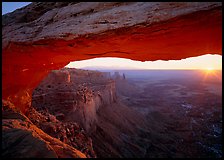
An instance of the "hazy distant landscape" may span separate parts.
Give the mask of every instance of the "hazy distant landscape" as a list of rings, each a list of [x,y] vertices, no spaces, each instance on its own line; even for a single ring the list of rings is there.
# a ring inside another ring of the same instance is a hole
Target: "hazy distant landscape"
[[[77,149],[84,153],[86,157],[91,157],[108,158],[108,157],[145,158],[218,158],[222,157],[222,71],[192,70],[96,70],[87,70],[72,68],[63,68],[59,70],[52,70],[33,91],[32,96],[31,106],[25,115],[29,118],[30,127],[34,125],[42,130],[42,137],[46,134],[55,138],[49,143],[61,142]],[[3,117],[14,116],[14,111],[17,117],[23,116],[22,113],[17,113],[13,110],[6,108],[11,106],[5,101],[3,104],[4,112]],[[33,142],[27,136],[26,139],[19,139],[18,145],[25,145],[26,141]],[[4,156],[9,156],[12,154],[5,151]],[[68,148],[62,148],[68,150]]]
[[[54,71],[34,90],[32,101],[33,107],[39,111],[46,110],[57,117],[57,115],[63,115],[62,123],[69,121],[78,123],[93,140],[93,147],[97,157],[149,157],[153,158],[164,157],[199,157],[221,157],[222,153],[221,148],[222,134],[222,71],[214,71],[211,72],[199,70],[103,70],[99,71],[83,70],[72,68],[66,68]],[[93,151],[89,150],[88,152],[93,157]],[[61,107],[65,108],[62,111]]]
[[[165,158],[206,158],[210,159],[223,157],[222,130],[222,11],[222,2],[68,2],[2,2],[2,150],[1,157],[6,158]]]
[[[135,71],[127,70],[119,71],[121,74],[125,74],[127,81],[131,84],[127,92],[121,92],[122,101],[128,106],[139,112],[145,116],[148,122],[149,128],[155,132],[154,138],[161,142],[160,149],[167,153],[167,157],[221,157],[222,153],[221,149],[222,145],[221,143],[222,139],[221,135],[222,131],[222,75],[221,71],[213,71],[213,73],[206,73],[206,71],[198,70],[139,70]],[[122,90],[123,85],[119,85],[119,90]],[[152,151],[149,150],[148,156],[152,155]],[[160,152],[156,153],[156,150],[154,153],[159,155]],[[133,90],[129,91],[132,86]],[[127,90],[124,87],[123,90]],[[149,136],[150,139],[153,138]]]

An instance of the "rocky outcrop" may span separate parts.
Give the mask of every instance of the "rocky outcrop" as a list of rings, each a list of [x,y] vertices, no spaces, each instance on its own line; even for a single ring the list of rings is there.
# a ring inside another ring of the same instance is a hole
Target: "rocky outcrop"
[[[30,43],[45,39],[57,39],[72,40],[83,35],[92,34],[97,34],[101,32],[120,28],[133,26],[138,24],[147,23],[147,25],[164,21],[183,15],[189,14],[197,11],[206,10],[220,6],[221,6],[221,3],[214,3],[209,2],[205,3],[154,3],[119,3],[115,2],[109,3],[103,3],[99,2],[95,3],[67,3],[69,2],[43,3],[33,3],[24,8],[3,16],[3,33],[5,32],[9,33],[3,36],[3,47],[7,46],[9,42],[26,42]],[[13,22],[12,19],[16,19]]]
[[[94,151],[96,152],[97,157],[139,157],[141,154],[143,158],[146,148],[139,144],[148,143],[143,139],[145,138],[140,136],[141,132],[140,128],[146,128],[144,118],[139,114],[122,104],[116,95],[116,85],[114,80],[110,78],[109,74],[95,71],[81,70],[72,68],[72,69],[65,68],[60,70],[54,71],[47,76],[33,92],[32,101],[32,106],[40,112],[49,112],[49,113],[62,118],[61,122],[65,125],[69,120],[69,123],[77,123],[81,125],[92,139]],[[67,82],[67,78],[59,82],[55,75],[55,71],[60,78],[66,71],[70,78],[70,82]],[[80,147],[75,147],[82,151],[83,151]],[[82,141],[89,145],[89,143],[83,140]],[[91,153],[91,146],[90,148],[88,153]],[[126,82],[122,75],[122,80]]]
[[[33,92],[32,101],[32,106],[39,110],[45,109],[50,111],[53,115],[64,115],[63,121],[69,120],[79,122],[88,132],[93,130],[92,126],[97,122],[96,114],[99,108],[104,105],[108,105],[116,101],[115,85],[114,81],[107,78],[105,78],[109,76],[105,73],[105,74],[98,72],[92,71],[88,71],[66,68],[68,69],[56,70],[52,71],[40,84]]]
[[[92,140],[88,135],[87,137],[86,133],[80,125],[76,123],[71,121],[63,122],[57,119],[58,117],[51,114],[46,110],[37,111],[32,107],[31,107],[28,113],[28,117],[35,125],[46,133],[53,137],[58,139],[64,143],[69,145],[79,150],[83,153],[84,153],[87,158],[96,158],[96,155],[93,149],[92,144]]]
[[[26,112],[26,108],[22,102],[22,97],[30,96],[33,90],[48,73],[50,70],[62,68],[71,61],[86,59],[97,57],[120,57],[143,61],[148,60],[168,60],[179,59],[206,54],[221,54],[222,42],[221,31],[222,33],[222,2],[216,2],[150,2],[146,3],[141,2],[121,3],[114,2],[108,3],[96,2],[92,3],[84,2],[80,3],[58,2],[35,2],[25,7],[3,16],[2,27],[2,60],[2,94],[4,99],[8,99],[16,104],[23,112]]]
[[[50,136],[34,125],[24,114],[19,111],[9,102],[3,100],[2,105],[2,157],[13,158],[70,158],[86,158],[85,154],[74,148],[64,143],[57,139]]]

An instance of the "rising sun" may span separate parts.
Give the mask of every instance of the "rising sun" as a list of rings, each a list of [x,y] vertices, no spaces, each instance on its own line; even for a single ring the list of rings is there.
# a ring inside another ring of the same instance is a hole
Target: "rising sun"
[[[204,69],[205,77],[210,76],[208,77],[213,76],[216,74],[214,68],[210,67],[206,67],[208,68]]]
[[[204,75],[203,79],[205,80],[213,77],[214,78],[220,79],[220,76],[218,70],[214,68],[210,67],[206,68],[203,70]]]
[[[207,67],[209,68],[206,68],[206,72],[209,73],[213,72],[214,70],[215,69],[211,67]]]
[[[207,69],[206,67],[206,71],[210,72],[214,70],[212,67],[208,67]]]

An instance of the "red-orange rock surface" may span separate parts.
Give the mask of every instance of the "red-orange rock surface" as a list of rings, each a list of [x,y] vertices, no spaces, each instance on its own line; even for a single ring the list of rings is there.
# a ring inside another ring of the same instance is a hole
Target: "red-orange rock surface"
[[[96,156],[95,152],[93,151],[92,142],[91,138],[87,136],[82,128],[76,123],[70,121],[64,122],[58,120],[55,115],[49,114],[47,110],[44,110],[36,111],[32,106],[28,112],[28,117],[32,123],[42,130],[47,134],[48,134],[53,137],[56,138],[62,142],[84,153],[87,158],[95,158]]]
[[[36,126],[21,112],[16,110],[15,106],[8,102],[4,101],[2,103],[2,157],[9,158],[86,158],[85,154],[74,148],[64,143],[57,139],[50,136],[44,132]]]
[[[8,99],[15,103],[24,113],[28,107],[32,91],[48,73],[51,69],[59,69],[72,61],[98,57],[120,57],[143,61],[148,60],[164,60],[179,59],[206,54],[221,54],[222,44],[222,15],[222,2],[192,2],[168,2],[164,3],[158,2],[152,2],[144,3],[140,2],[130,3],[102,3],[98,2],[92,3],[82,2],[84,3],[52,2],[46,3],[36,2],[14,12],[3,16],[2,27],[2,93],[4,99]]]

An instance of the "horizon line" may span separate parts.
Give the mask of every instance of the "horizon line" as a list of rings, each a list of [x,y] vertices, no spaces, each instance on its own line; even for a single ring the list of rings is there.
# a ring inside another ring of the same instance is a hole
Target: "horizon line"
[[[124,67],[124,69],[120,68],[115,69],[111,68],[111,69],[106,68],[106,69],[101,68],[97,69],[93,68],[94,69],[88,68],[83,67],[85,68],[68,67],[65,66],[64,68],[71,68],[72,70],[72,68],[76,69],[91,70],[208,70],[206,69],[151,69],[137,68],[130,69],[128,68],[125,69]],[[214,71],[222,71],[222,69],[211,69]]]

